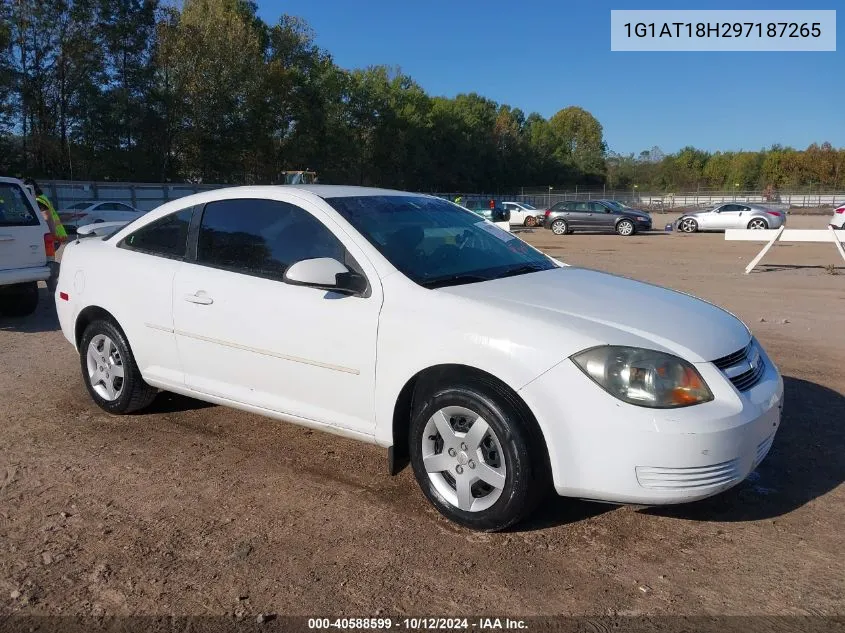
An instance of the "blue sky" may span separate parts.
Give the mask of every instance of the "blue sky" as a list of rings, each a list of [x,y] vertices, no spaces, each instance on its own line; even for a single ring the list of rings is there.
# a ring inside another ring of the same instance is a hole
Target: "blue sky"
[[[611,4],[602,1],[514,0],[312,0],[296,2],[258,0],[260,16],[272,24],[283,12],[304,17],[316,31],[318,44],[332,53],[338,66],[351,69],[380,64],[400,67],[432,95],[452,96],[472,90],[497,101],[548,117],[565,106],[578,105],[593,113],[602,124],[610,150],[627,153],[659,146],[668,153],[690,144],[708,150],[758,149],[777,143],[804,149],[811,142],[827,141],[845,148],[845,16],[841,1],[817,0],[809,9],[837,9],[838,52],[764,53],[704,53],[692,52],[636,53],[610,52],[610,9],[803,9],[802,2],[774,0],[737,3],[700,1],[692,7],[681,2],[617,0]]]

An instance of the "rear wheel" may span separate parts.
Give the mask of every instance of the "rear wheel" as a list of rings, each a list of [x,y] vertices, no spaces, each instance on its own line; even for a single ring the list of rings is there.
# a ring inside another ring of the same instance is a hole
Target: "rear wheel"
[[[3,289],[0,295],[0,313],[13,317],[21,317],[30,315],[36,310],[39,300],[38,286],[37,282],[27,282],[29,283],[16,284]]]
[[[450,520],[475,530],[494,531],[503,529],[523,519],[534,509],[546,490],[541,464],[546,463],[532,438],[525,420],[504,391],[494,384],[480,381],[462,383],[436,389],[415,408],[410,429],[410,450],[412,466],[417,480],[425,495],[438,511]]]
[[[155,397],[157,390],[144,382],[123,332],[113,322],[106,320],[97,320],[88,325],[82,336],[79,348],[81,368],[86,387],[92,398],[99,407],[112,414],[128,414],[142,409],[149,405]]]
[[[557,219],[552,223],[551,228],[552,232],[557,235],[563,235],[568,234],[569,228],[565,220],[561,219]]]
[[[768,224],[766,220],[761,218],[754,218],[748,223],[747,228],[754,230],[759,230],[768,229]]]
[[[528,228],[531,228],[536,226],[537,224],[537,220],[535,216],[530,215],[525,218],[524,222],[524,226]]]
[[[616,227],[616,231],[619,235],[624,236],[632,236],[635,232],[635,227],[632,221],[625,219],[618,221]]]

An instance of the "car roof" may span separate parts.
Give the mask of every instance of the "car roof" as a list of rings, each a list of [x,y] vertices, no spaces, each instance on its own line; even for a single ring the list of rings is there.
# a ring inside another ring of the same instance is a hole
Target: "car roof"
[[[380,188],[342,185],[269,185],[268,188],[282,187],[286,189],[296,189],[310,192],[322,198],[378,196],[424,195],[410,192]]]

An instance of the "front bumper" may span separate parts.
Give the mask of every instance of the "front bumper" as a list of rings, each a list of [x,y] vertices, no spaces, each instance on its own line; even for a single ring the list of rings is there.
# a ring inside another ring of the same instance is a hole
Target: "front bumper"
[[[680,409],[648,409],[627,404],[614,398],[589,379],[568,359],[520,390],[520,394],[535,414],[543,431],[549,452],[555,488],[559,495],[611,502],[652,505],[681,503],[702,499],[726,490],[744,480],[768,453],[780,423],[783,395],[782,378],[773,363],[762,353],[767,367],[759,382],[746,392],[738,392],[720,370],[710,363],[695,364],[714,394],[714,401]]]

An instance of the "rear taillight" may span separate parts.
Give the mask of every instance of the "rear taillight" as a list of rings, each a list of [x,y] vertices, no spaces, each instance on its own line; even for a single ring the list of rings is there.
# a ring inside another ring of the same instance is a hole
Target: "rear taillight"
[[[69,295],[65,292],[60,292],[59,295],[61,300],[68,301],[69,301]]]
[[[55,238],[52,233],[44,233],[44,242],[45,252],[47,257],[55,257],[56,251],[55,242]]]
[[[782,215],[780,212],[774,211],[766,211],[766,213],[772,216],[779,217],[783,216]]]
[[[544,217],[548,218],[551,214],[551,210],[550,209],[546,209],[548,210],[545,210]]]
[[[845,214],[845,207],[841,207],[841,208],[836,209],[835,213],[840,214]]]

